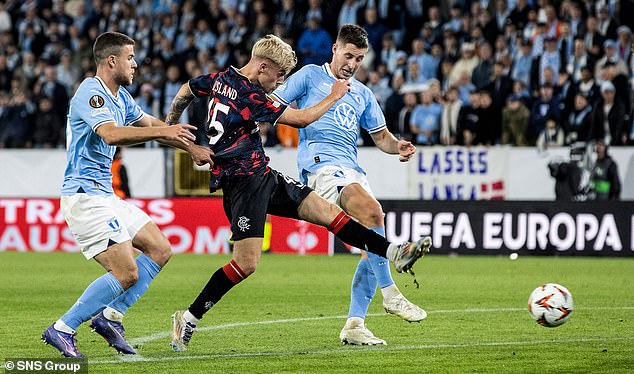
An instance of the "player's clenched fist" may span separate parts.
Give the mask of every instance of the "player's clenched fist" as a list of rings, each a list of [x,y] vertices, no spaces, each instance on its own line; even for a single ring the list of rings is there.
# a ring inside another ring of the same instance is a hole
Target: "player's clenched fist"
[[[332,86],[331,91],[332,94],[335,95],[337,99],[339,99],[343,97],[349,90],[350,83],[348,80],[342,79],[336,79]]]
[[[399,159],[402,162],[406,162],[415,154],[416,150],[416,148],[411,142],[403,140],[398,141]]]

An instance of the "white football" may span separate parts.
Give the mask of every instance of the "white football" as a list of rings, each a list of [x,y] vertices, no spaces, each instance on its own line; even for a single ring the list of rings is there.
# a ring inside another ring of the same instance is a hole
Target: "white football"
[[[548,327],[556,327],[561,325],[568,320],[573,310],[573,301],[572,294],[564,286],[553,283],[548,283],[537,287],[531,294],[528,301],[528,310],[534,320],[541,325]]]

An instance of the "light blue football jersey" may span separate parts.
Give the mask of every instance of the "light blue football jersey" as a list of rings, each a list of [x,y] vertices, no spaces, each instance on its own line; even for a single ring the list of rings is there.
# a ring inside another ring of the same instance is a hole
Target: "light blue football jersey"
[[[70,102],[67,118],[66,136],[67,162],[61,193],[63,195],[72,195],[81,191],[93,195],[105,195],[113,193],[112,184],[112,175],[110,170],[116,147],[108,145],[95,131],[100,125],[110,122],[115,122],[117,126],[126,126],[138,121],[143,117],[144,113],[125,88],[120,87],[115,98],[99,77],[93,77],[84,79]]]
[[[307,174],[314,172],[326,165],[333,165],[350,167],[364,173],[357,160],[357,142],[359,134],[359,126],[371,134],[380,131],[386,127],[385,118],[375,97],[371,90],[356,79],[351,78],[349,92],[329,109],[320,119],[306,127],[299,130],[298,159],[298,169],[302,183],[307,183]],[[320,66],[314,65],[306,65],[287,79],[285,83],[278,87],[272,94],[274,98],[287,105],[295,101],[299,109],[311,107],[318,103],[330,94],[332,85],[336,79],[330,70],[329,63]]]

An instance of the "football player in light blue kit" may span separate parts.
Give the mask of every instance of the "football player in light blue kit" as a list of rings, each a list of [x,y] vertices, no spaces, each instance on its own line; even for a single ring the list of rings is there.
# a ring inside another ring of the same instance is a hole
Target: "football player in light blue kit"
[[[171,256],[170,243],[147,214],[113,194],[111,168],[116,145],[126,145],[155,140],[190,151],[195,161],[200,164],[211,161],[211,155],[207,148],[194,145],[195,136],[188,130],[195,126],[179,124],[171,126],[143,112],[123,86],[131,85],[137,64],[134,59],[134,41],[126,35],[108,31],[96,39],[93,49],[97,70],[95,77],[87,78],[82,82],[70,103],[67,127],[67,162],[61,194],[60,208],[68,225],[86,258],[94,258],[107,272],[90,284],[72,307],[42,334],[42,339],[68,357],[83,357],[76,347],[75,332],[80,324],[92,318],[91,327],[120,353],[135,354],[135,349],[126,342],[121,321],[128,308],[137,301]],[[141,253],[135,260],[133,248],[140,249]]]
[[[417,150],[410,142],[396,139],[387,129],[384,116],[371,90],[353,77],[368,50],[367,32],[357,25],[342,25],[334,45],[332,61],[321,66],[307,65],[294,74],[271,95],[286,105],[295,101],[300,109],[311,106],[323,99],[330,91],[330,87],[336,79],[347,79],[351,82],[349,92],[317,121],[299,130],[298,165],[301,180],[321,196],[338,205],[348,214],[381,235],[385,235],[383,212],[380,205],[373,195],[364,172],[357,162],[357,144],[359,125],[369,132],[379,149],[388,154],[398,154],[402,162],[408,161]],[[426,312],[406,299],[394,283],[390,273],[388,259],[364,251],[353,278],[351,300],[347,321],[339,336],[343,344],[368,345],[387,344],[384,340],[377,337],[365,327],[364,319],[378,284],[381,290],[385,310],[411,322],[424,320]],[[431,246],[431,238],[425,238],[425,253]]]

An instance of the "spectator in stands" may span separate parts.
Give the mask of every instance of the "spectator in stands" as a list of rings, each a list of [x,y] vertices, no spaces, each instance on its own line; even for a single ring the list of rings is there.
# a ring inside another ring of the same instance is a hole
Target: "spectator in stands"
[[[305,21],[300,11],[296,9],[295,0],[282,0],[282,7],[281,11],[277,14],[276,19],[276,23],[282,24],[289,33],[292,38],[296,40],[299,36]]]
[[[376,98],[382,110],[385,111],[386,107],[386,101],[391,94],[392,94],[392,90],[386,81],[382,81],[380,76],[377,71],[371,71],[369,74],[369,79],[366,85],[372,92]]]
[[[608,155],[608,145],[601,139],[597,139],[594,148],[596,156],[596,161],[592,167],[590,179],[591,196],[595,200],[620,200],[621,186],[617,163]]]
[[[65,121],[62,120],[55,111],[53,107],[53,102],[48,96],[43,96],[39,99],[38,108],[34,115],[31,143],[34,148],[54,148],[64,144]]]
[[[617,35],[618,22],[610,16],[610,11],[608,7],[602,4],[599,9],[597,15],[598,27],[598,31],[604,39],[616,39]]]
[[[163,117],[167,114],[170,108],[170,104],[178,92],[182,85],[182,80],[181,80],[179,67],[176,65],[169,65],[166,72],[166,79],[161,89],[161,99],[162,107],[161,105],[162,117]],[[181,117],[181,122],[185,123],[189,123],[188,113],[186,110]],[[145,144],[151,144],[150,142]]]
[[[631,62],[632,50],[632,33],[630,28],[626,25],[618,26],[617,33],[618,36],[617,40],[617,44],[616,48],[618,57],[625,62],[626,66],[630,67]]]
[[[504,64],[500,61],[496,61],[493,65],[493,67],[489,85],[484,88],[491,93],[492,101],[493,99],[492,105],[498,116],[505,105],[508,97],[512,91],[512,80],[504,73]]]
[[[549,84],[555,84],[558,79],[558,73],[562,66],[561,57],[557,48],[557,40],[553,37],[546,37],[544,44],[545,48],[542,54],[535,58],[534,63],[538,69],[538,77],[533,77],[533,79],[537,78],[536,82],[539,82],[540,85]],[[552,82],[549,82],[545,76],[545,69],[550,69],[553,74]]]
[[[595,61],[592,56],[591,56],[586,52],[586,48],[582,37],[576,37],[574,41],[574,48],[572,56],[568,56],[567,62],[566,69],[572,77],[574,82],[579,82],[581,79],[581,70],[584,66],[589,68],[593,66]]]
[[[501,111],[499,114],[493,106],[493,102],[491,94],[488,90],[484,89],[484,90],[479,91],[480,101],[479,113],[479,118],[484,119],[483,121],[480,121],[477,131],[477,136],[475,139],[475,144],[492,145],[498,144],[500,140],[502,128],[501,121]]]
[[[557,46],[560,56],[561,66],[566,67],[570,58],[573,55],[575,38],[571,31],[570,22],[565,20],[560,23],[561,27],[561,33],[560,37],[557,42],[558,46]]]
[[[563,68],[559,73],[559,79],[554,89],[554,93],[559,103],[559,107],[560,117],[562,121],[565,121],[570,113],[574,107],[574,97],[575,95],[574,84],[570,78],[569,73]]]
[[[620,99],[621,103],[624,105],[625,113],[629,114],[632,108],[631,97],[631,87],[628,76],[619,71],[614,63],[608,61],[600,72],[598,77],[602,82],[609,81],[615,86],[616,97]]]
[[[588,136],[592,125],[592,107],[588,101],[587,97],[579,91],[575,96],[574,107],[566,119],[564,123],[567,134],[566,140],[566,144],[571,144],[577,141],[581,141],[584,142],[588,140]]]
[[[443,33],[444,37],[442,40],[443,45],[442,46],[443,53],[441,61],[448,61],[452,63],[456,62],[460,57],[460,51],[458,43],[458,40],[452,30],[447,27]]]
[[[559,104],[553,93],[553,87],[550,85],[542,85],[539,90],[539,97],[533,105],[530,116],[527,137],[529,142],[534,144],[535,141],[538,135],[542,133],[546,126],[547,119],[552,119],[559,120]]]
[[[12,93],[11,97],[0,97],[0,108],[2,108],[2,113],[0,113],[0,148],[21,148],[25,146],[29,138],[30,129],[29,120],[31,105],[27,98],[26,92],[20,88],[16,88]]]
[[[307,29],[303,32],[298,41],[297,47],[299,55],[302,59],[303,65],[312,64],[321,65],[329,60],[333,43],[332,39],[328,32],[320,26],[320,21],[316,18],[310,18],[307,22]]]
[[[587,51],[592,57],[594,61],[599,60],[601,53],[601,48],[605,39],[598,31],[598,23],[596,17],[592,16],[589,16],[586,21],[586,28],[580,36],[583,36],[585,46]]]
[[[463,71],[459,78],[456,82],[455,86],[458,90],[460,99],[463,103],[469,105],[472,97],[471,93],[476,91],[476,87],[470,80],[469,75],[467,71]]]
[[[58,81],[63,84],[66,89],[66,91],[69,96],[73,94],[73,87],[80,79],[80,72],[78,67],[72,63],[72,52],[67,49],[62,52],[60,63],[56,66]]]
[[[471,79],[477,90],[481,90],[488,86],[491,80],[493,69],[493,59],[492,48],[490,44],[485,42],[479,46],[478,55],[479,59],[478,63],[473,70]]]
[[[412,133],[411,126],[412,114],[417,106],[418,102],[417,95],[416,93],[411,91],[403,94],[403,99],[404,105],[400,111],[398,116],[398,120],[395,128],[390,128],[390,131],[399,139],[406,140],[411,142],[414,141],[414,134]]]
[[[459,114],[457,135],[456,142],[457,145],[471,146],[476,144],[475,140],[478,135],[478,131],[480,127],[481,118],[480,117],[481,112],[480,109],[480,94],[474,90],[469,95],[468,104],[462,106]]]
[[[472,43],[463,43],[461,47],[461,58],[455,63],[449,76],[448,84],[451,86],[455,84],[465,71],[470,81],[473,70],[479,64],[479,59],[475,52],[475,45]]]
[[[580,70],[581,77],[580,81],[576,84],[575,89],[575,93],[580,93],[584,95],[592,106],[600,99],[600,88],[593,76],[591,68],[588,66],[583,66]]]
[[[215,53],[213,58],[217,65],[218,69],[222,71],[226,70],[229,66],[236,65],[237,62],[227,43],[223,40],[218,40],[215,46]]]
[[[617,52],[617,43],[613,40],[605,40],[603,44],[604,50],[604,56],[597,61],[595,65],[594,72],[595,77],[601,77],[601,70],[609,63],[614,64],[616,68],[616,75],[622,74],[626,77],[629,76],[629,72],[628,67],[623,60],[622,60]]]
[[[67,112],[69,97],[66,88],[57,80],[57,70],[55,66],[49,66],[51,65],[45,67],[44,72],[44,78],[41,86],[42,94],[50,98],[53,102],[53,107],[59,118],[65,122]]]
[[[412,60],[407,63],[406,84],[409,85],[419,85],[424,84],[428,79],[424,76],[420,70],[420,66],[417,61]]]
[[[407,57],[406,53],[397,49],[393,34],[391,33],[386,33],[382,40],[382,47],[380,51],[379,58],[380,63],[386,64],[388,70],[390,74],[394,74],[396,70],[397,64],[397,60],[401,55]]]
[[[604,81],[601,85],[601,100],[594,108],[592,125],[591,130],[591,139],[602,139],[606,145],[626,145],[630,133],[629,124],[627,120],[625,109],[620,99],[615,97],[615,86],[609,81]]]
[[[442,111],[441,105],[433,102],[433,98],[429,89],[427,87],[420,95],[421,104],[418,105],[414,110],[411,117],[411,132],[416,135],[416,144],[427,145],[438,144],[438,134],[440,127],[440,119]]]
[[[453,62],[449,58],[445,58],[441,60],[438,74],[438,78],[440,82],[443,93],[450,87],[449,82],[449,76],[453,68]]]
[[[375,54],[380,54],[382,45],[383,37],[388,30],[386,26],[378,19],[378,13],[376,8],[370,7],[366,7],[364,14],[364,20],[363,27],[368,34],[368,41],[371,47]]]
[[[216,44],[217,40],[217,35],[212,32],[209,28],[209,25],[207,21],[203,19],[199,19],[196,24],[196,30],[193,32],[195,37],[196,48],[199,50],[209,50],[213,49]]]
[[[404,105],[404,101],[402,91],[405,81],[403,75],[393,75],[391,82],[391,95],[387,99],[385,103],[384,116],[385,114],[386,124],[391,133],[394,134],[398,133],[397,129],[399,114]]]
[[[160,101],[154,97],[154,93],[155,89],[151,83],[148,82],[141,85],[140,90],[140,95],[135,98],[136,103],[140,106],[143,111],[155,117],[159,118],[161,117],[160,108]]]
[[[505,107],[502,112],[502,132],[501,143],[522,146],[527,146],[526,136],[530,112],[526,106],[522,102],[520,95],[514,94],[509,96]]]
[[[461,108],[463,104],[459,97],[458,89],[454,86],[451,86],[447,91],[444,99],[441,120],[440,139],[440,143],[444,145],[452,145],[456,144],[458,125],[458,119]]]
[[[546,121],[546,127],[538,137],[536,143],[537,148],[541,150],[551,147],[556,146],[563,146],[565,138],[564,131],[553,118],[548,118]]]
[[[423,83],[430,79],[435,78],[437,74],[438,62],[430,55],[425,50],[423,40],[419,38],[417,38],[412,41],[412,52],[408,59],[408,65],[415,61],[418,65],[417,70],[420,75],[418,79],[414,80],[418,83]]]

